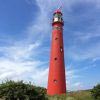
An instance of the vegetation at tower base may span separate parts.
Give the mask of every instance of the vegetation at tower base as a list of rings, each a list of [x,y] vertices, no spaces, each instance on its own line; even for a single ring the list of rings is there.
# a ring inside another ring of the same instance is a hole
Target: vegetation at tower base
[[[4,83],[0,84],[0,96],[1,100],[44,100],[45,98],[46,89],[39,87],[37,87],[30,84],[32,83],[28,83],[26,84],[22,81],[17,82],[11,81],[7,81]]]
[[[93,96],[95,100],[100,100],[100,84],[99,84],[95,86],[94,87],[91,91],[92,95]]]
[[[22,81],[15,82],[13,81],[7,81],[0,84],[0,100],[100,100],[100,84],[99,84],[92,89],[90,90],[84,90],[72,92],[67,92],[66,94],[62,95],[48,96],[46,93],[46,89],[44,88],[35,86],[30,83],[25,83]]]
[[[52,97],[49,96],[48,98],[50,98],[47,100],[94,100],[92,96],[91,95],[91,91],[89,90],[84,90],[80,91],[69,92],[65,95],[56,96],[58,95],[56,95]]]

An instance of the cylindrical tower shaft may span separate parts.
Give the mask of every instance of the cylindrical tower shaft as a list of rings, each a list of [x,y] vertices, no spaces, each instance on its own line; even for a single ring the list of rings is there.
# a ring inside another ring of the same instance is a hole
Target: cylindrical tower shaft
[[[63,38],[63,24],[64,24],[63,22],[62,15],[61,11],[57,10],[54,14],[54,16],[52,26],[53,26],[52,37],[51,49],[50,62],[49,72],[48,83],[47,94],[50,95],[61,94],[66,93],[66,85],[65,74],[65,70],[64,57],[64,53]]]

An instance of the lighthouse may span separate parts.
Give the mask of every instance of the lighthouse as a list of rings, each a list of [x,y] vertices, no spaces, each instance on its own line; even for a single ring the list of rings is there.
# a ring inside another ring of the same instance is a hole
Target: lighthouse
[[[66,92],[66,85],[65,70],[64,56],[64,52],[63,37],[63,30],[64,22],[62,17],[62,13],[60,9],[58,9],[54,12],[53,16],[52,27],[52,39],[51,46],[50,59],[49,74],[48,79],[47,94],[50,95],[54,95],[58,94],[56,95],[65,94]]]

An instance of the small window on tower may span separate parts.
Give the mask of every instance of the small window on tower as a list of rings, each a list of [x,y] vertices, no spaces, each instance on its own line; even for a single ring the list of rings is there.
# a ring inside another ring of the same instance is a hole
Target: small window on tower
[[[55,40],[59,39],[57,38],[56,36]]]
[[[57,60],[57,58],[54,58],[54,60]]]
[[[56,22],[60,20],[58,18],[54,18],[54,22]]]
[[[55,83],[59,82],[58,81],[54,79],[53,82]]]
[[[60,51],[63,52],[63,48],[61,47],[60,46]]]

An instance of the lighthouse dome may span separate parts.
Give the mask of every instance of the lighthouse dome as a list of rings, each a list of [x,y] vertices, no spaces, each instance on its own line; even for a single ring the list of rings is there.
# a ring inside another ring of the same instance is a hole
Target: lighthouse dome
[[[61,10],[57,9],[54,13],[53,17],[53,21],[52,25],[56,24],[54,23],[59,23],[63,25],[64,24],[62,16],[62,14]]]
[[[58,10],[55,10],[54,14],[59,13],[57,14],[62,14],[61,10],[60,9],[56,9]]]

